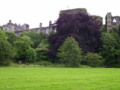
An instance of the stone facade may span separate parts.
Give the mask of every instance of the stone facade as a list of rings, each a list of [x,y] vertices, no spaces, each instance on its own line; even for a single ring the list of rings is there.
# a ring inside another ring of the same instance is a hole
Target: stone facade
[[[48,34],[50,30],[55,30],[56,32],[56,24],[52,24],[51,20],[49,23],[49,26],[45,27],[42,27],[42,23],[40,23],[40,26],[36,28],[29,28],[29,26],[30,25],[26,24],[21,25],[13,24],[10,19],[9,22],[5,25],[2,26],[3,30],[6,31],[13,31],[18,35],[23,32],[26,31],[31,31],[29,30],[37,32],[43,32],[47,34]]]
[[[49,26],[45,27],[42,27],[42,23],[40,23],[39,27],[35,28],[29,28],[29,25],[27,24],[19,25],[15,24],[14,25],[10,19],[9,22],[5,25],[1,26],[3,27],[3,30],[8,31],[14,31],[18,36],[21,32],[25,31],[29,31],[29,30],[37,32],[43,32],[47,34],[48,34],[50,30],[52,30],[56,31],[56,26],[58,26],[54,23],[53,25],[51,21],[49,21]],[[106,20],[106,27],[108,33],[111,29],[118,29],[120,26],[120,16],[112,16],[112,14],[111,13],[107,13],[106,18],[105,22]],[[76,14],[80,12],[87,13],[89,15],[87,12],[88,11],[84,8],[76,8],[78,9],[74,9],[64,10],[60,11],[60,16],[64,14]],[[103,18],[99,16],[91,15],[93,18],[100,22],[100,23],[102,26]]]
[[[27,24],[19,25],[15,24],[14,25],[11,21],[10,19],[9,22],[5,25],[3,25],[3,30],[8,31],[21,31],[28,30],[29,29],[29,25]]]
[[[54,22],[53,25],[51,21],[49,21],[49,26],[45,27],[42,26],[42,23],[39,24],[41,25],[37,28],[28,29],[36,32],[42,32],[48,34],[50,34],[48,33],[52,30],[56,31],[56,24]]]
[[[120,24],[120,16],[112,16],[112,14],[111,13],[107,13],[106,18],[106,28],[108,33],[111,29],[118,29]]]
[[[60,12],[60,16],[63,14],[76,14],[82,12],[82,13],[86,13],[87,15],[87,10],[84,8],[78,8],[74,9],[62,10]]]
[[[72,14],[72,15],[80,13],[84,13],[89,15],[93,18],[97,20],[95,21],[98,21],[102,26],[103,18],[100,16],[94,15],[90,15],[85,8],[78,8],[74,9],[62,10],[60,11],[60,15],[58,16],[62,16],[64,14]]]

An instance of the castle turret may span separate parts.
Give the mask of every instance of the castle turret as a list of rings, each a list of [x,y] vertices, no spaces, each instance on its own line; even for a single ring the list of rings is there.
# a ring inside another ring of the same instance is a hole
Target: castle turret
[[[39,26],[41,30],[42,27],[42,23],[41,22]]]
[[[52,23],[51,19],[49,22],[49,27],[51,27]]]
[[[107,32],[109,32],[112,28],[112,23],[113,21],[111,13],[107,13],[106,18],[106,24]]]
[[[13,21],[9,20],[9,24],[13,23],[11,22]]]

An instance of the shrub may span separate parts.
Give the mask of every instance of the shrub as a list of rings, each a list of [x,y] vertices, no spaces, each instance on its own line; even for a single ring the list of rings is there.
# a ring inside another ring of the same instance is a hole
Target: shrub
[[[52,65],[52,63],[48,61],[38,61],[40,62],[36,62],[36,64],[45,66]]]
[[[20,39],[19,39],[14,42],[14,46],[15,46],[17,52],[16,56],[16,60],[19,61],[19,60],[23,62],[27,62],[27,61],[31,62],[33,58],[33,62],[34,62],[35,54],[35,52],[33,48],[32,47],[33,43],[31,39],[27,36],[22,36],[24,37],[20,37]]]
[[[4,32],[0,30],[0,65],[6,65],[4,66],[9,65],[10,60],[9,62],[10,59],[11,61],[14,57],[16,53],[15,48],[13,48],[13,46],[8,42]]]
[[[0,66],[10,66],[12,62],[12,60],[6,59],[7,60],[2,60],[2,62],[0,62]]]
[[[69,66],[74,67],[78,67],[82,58],[81,52],[82,53],[81,49],[80,49],[78,44],[76,40],[72,37],[69,37],[64,41],[63,45],[57,50],[59,51],[57,55],[61,62],[62,63],[63,63]]]
[[[94,67],[98,67],[102,65],[104,61],[102,57],[103,56],[101,56],[96,53],[87,53],[84,57],[84,62],[83,60],[84,64]]]
[[[26,53],[26,62],[31,63],[35,62],[36,60],[36,53],[35,49],[31,48],[27,50]]]
[[[105,63],[104,61],[105,66],[110,67],[120,67],[120,38],[119,33],[111,30],[111,33],[103,33],[102,36],[102,44],[103,44],[100,52],[101,56],[105,59]]]
[[[49,44],[47,39],[43,39],[36,49],[37,57],[37,61],[46,60],[48,59],[47,54],[48,49],[49,51]]]
[[[7,41],[12,44],[17,40],[17,37],[14,32],[8,31],[6,31],[6,33]]]

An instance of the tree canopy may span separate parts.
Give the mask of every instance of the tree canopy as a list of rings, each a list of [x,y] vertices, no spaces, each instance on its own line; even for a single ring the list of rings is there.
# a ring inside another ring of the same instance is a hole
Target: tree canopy
[[[100,52],[103,57],[105,60],[105,65],[108,67],[120,67],[120,38],[119,33],[115,32],[111,32],[113,33],[103,33],[102,36],[102,45],[101,52]]]
[[[4,33],[1,29],[0,32],[0,65],[8,65],[11,59],[13,59],[13,57],[14,57],[16,53],[14,47],[12,47],[12,46],[7,40],[5,32]]]
[[[51,45],[51,56],[55,56],[58,48],[62,45],[65,39],[65,38],[70,37],[74,37],[77,42],[78,42],[80,49],[81,47],[84,52],[99,52],[99,48],[101,47],[101,39],[100,41],[101,35],[101,23],[97,20],[91,16],[85,13],[79,13],[75,14],[62,14],[57,21],[57,33],[53,34],[54,35],[49,36],[49,41]]]
[[[66,64],[69,66],[74,67],[78,67],[80,64],[81,58],[82,60],[82,54],[81,56],[82,52],[81,49],[80,49],[78,44],[73,37],[67,37],[63,44],[58,50],[59,51],[57,55],[59,58],[61,62],[61,63]]]

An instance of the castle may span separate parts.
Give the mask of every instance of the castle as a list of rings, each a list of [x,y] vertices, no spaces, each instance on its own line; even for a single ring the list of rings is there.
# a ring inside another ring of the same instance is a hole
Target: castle
[[[29,25],[27,24],[20,25],[19,23],[19,25],[15,24],[14,25],[10,19],[9,22],[5,25],[3,25],[3,30],[8,31],[18,31],[25,30],[29,29]]]
[[[112,14],[111,13],[107,13],[106,18],[106,26],[107,32],[110,32],[111,29],[118,29],[120,25],[120,16],[112,16]]]
[[[110,32],[111,29],[116,29],[120,28],[120,16],[112,16],[112,14],[111,13],[107,13],[106,16],[105,20],[105,24],[107,32]],[[87,10],[84,8],[78,8],[76,9],[62,10],[60,13],[60,15],[65,14],[63,13],[70,14],[76,14],[80,12],[87,13],[88,14]],[[95,19],[102,25],[103,19],[102,17],[94,15],[90,15]]]
[[[29,25],[27,24],[19,25],[15,24],[14,25],[10,19],[9,22],[5,25],[2,26],[3,30],[8,31],[14,31],[17,35],[21,35],[19,34],[24,31],[29,31],[29,30],[37,32],[43,32],[47,34],[48,34],[50,30],[52,30],[56,31],[56,26],[57,26],[54,22],[53,25],[51,21],[49,21],[49,26],[45,27],[42,27],[42,23],[40,23],[39,27],[35,28],[29,28]],[[120,16],[112,16],[112,14],[111,13],[107,13],[106,18],[106,25],[105,23],[107,32],[110,32],[111,29],[118,29],[120,26]],[[79,8],[75,9],[63,10],[60,11],[60,16],[63,16],[61,15],[65,13],[68,14],[75,14],[80,12],[87,13],[88,14],[86,9],[84,8]],[[97,20],[102,25],[103,18],[99,16],[91,15],[91,16]]]
[[[29,28],[29,25],[28,24],[18,25],[11,22],[13,21],[9,20],[9,22],[5,25],[2,26],[2,27],[4,31],[14,31],[17,35],[21,35],[19,34],[25,31],[29,31],[42,32],[47,34],[50,33],[48,32],[52,30],[56,31],[56,25],[54,22],[53,25],[51,21],[49,21],[49,26],[45,27],[42,27],[42,23],[40,23],[40,26],[36,28]]]

